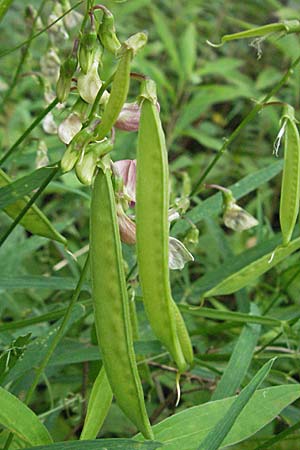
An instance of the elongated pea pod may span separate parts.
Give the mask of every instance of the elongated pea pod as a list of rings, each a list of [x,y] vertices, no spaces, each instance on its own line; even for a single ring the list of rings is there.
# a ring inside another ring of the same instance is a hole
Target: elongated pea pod
[[[173,301],[174,314],[175,316],[176,329],[178,337],[184,357],[186,362],[190,365],[193,363],[193,350],[188,332],[185,323],[176,303]]]
[[[294,109],[289,105],[285,106],[282,119],[283,127],[285,127],[284,144],[284,163],[282,181],[280,203],[280,224],[282,232],[283,241],[283,245],[287,245],[291,239],[299,211],[300,191],[300,143],[299,134],[294,114]]]
[[[90,234],[91,262],[92,292],[95,314],[95,322],[99,345],[103,356],[103,364],[112,390],[121,409],[143,434],[147,438],[152,439],[153,435],[146,411],[142,387],[138,372],[134,351],[127,291],[122,256],[121,244],[117,220],[115,201],[110,171],[99,170],[94,183],[92,196]]]
[[[145,44],[147,40],[147,35],[144,33],[137,33],[128,39],[128,40],[124,42],[120,51],[120,60],[113,80],[112,87],[109,99],[107,103],[101,119],[101,122],[96,129],[97,136],[97,140],[102,140],[107,135],[114,125],[118,118],[125,102],[127,98],[130,82],[130,73],[131,61],[133,57]]]
[[[138,135],[137,168],[136,216],[137,254],[140,280],[146,312],[154,332],[167,348],[175,361],[179,371],[184,371],[188,364],[184,356],[177,333],[176,320],[170,286],[168,260],[169,250],[169,234],[168,213],[169,195],[168,168],[167,153],[164,135],[156,105],[156,99],[154,87],[148,80],[144,88],[149,90],[142,97],[140,124]]]
[[[83,428],[80,436],[80,440],[91,440],[96,438],[100,430],[107,415],[113,399],[113,395],[104,367],[102,367],[93,385],[89,400],[87,412],[85,419]]]
[[[225,43],[233,40],[251,38],[267,36],[274,33],[282,33],[286,34],[295,33],[300,33],[300,21],[295,19],[296,20],[288,20],[281,22],[264,25],[260,27],[251,28],[251,29],[235,33],[224,35],[221,39],[221,44],[214,44],[208,41],[207,41],[211,46],[216,47],[220,47]]]
[[[267,254],[225,278],[215,286],[204,294],[204,297],[219,295],[224,295],[231,294],[243,288],[253,282],[257,278],[275,266],[291,254],[300,248],[300,237],[288,243],[286,246],[280,246],[274,249],[274,251]]]

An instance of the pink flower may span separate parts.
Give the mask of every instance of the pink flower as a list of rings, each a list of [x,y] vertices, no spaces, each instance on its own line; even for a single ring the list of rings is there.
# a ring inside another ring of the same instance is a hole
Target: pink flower
[[[122,198],[128,201],[131,207],[135,207],[136,193],[136,160],[121,160],[113,163],[113,170],[116,176],[122,179],[123,183],[122,189],[122,193],[118,192],[117,207],[117,215],[121,239],[125,243],[131,245],[136,243],[136,224],[125,212],[122,203]],[[177,269],[182,270],[186,262],[194,260],[192,255],[180,241],[173,237],[169,237],[169,268],[173,270]],[[179,217],[178,213],[172,209],[169,212],[169,222]]]

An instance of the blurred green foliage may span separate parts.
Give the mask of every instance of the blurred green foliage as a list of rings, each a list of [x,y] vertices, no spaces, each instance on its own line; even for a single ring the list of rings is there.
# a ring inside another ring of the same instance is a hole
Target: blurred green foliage
[[[207,40],[218,43],[222,35],[280,20],[299,18],[300,5],[295,1],[253,0],[248,2],[187,0],[130,0],[126,2],[104,1],[114,14],[120,39],[141,30],[147,30],[149,43],[134,61],[133,70],[148,75],[156,81],[169,154],[173,202],[183,194],[183,176],[188,176],[193,187],[227,138],[251,109],[279,80],[300,53],[299,35],[273,36],[260,42],[233,41],[216,50],[207,44]],[[68,173],[48,186],[38,205],[56,227],[68,240],[68,246],[76,260],[60,244],[28,233],[18,226],[1,248],[0,269],[1,314],[0,331],[0,378],[4,386],[22,399],[32,380],[33,372],[58,318],[62,316],[70,298],[70,289],[76,284],[87,248],[89,231],[90,188],[81,186],[73,173]],[[299,255],[297,252],[259,279],[256,284],[233,295],[207,299],[204,306],[215,311],[214,319],[185,314],[198,360],[194,368],[182,379],[182,400],[176,412],[208,401],[242,331],[243,322],[218,319],[218,312],[238,311],[248,314],[250,302],[256,303],[261,314],[268,308],[268,317],[294,321],[285,328],[263,325],[253,358],[244,381],[248,382],[264,361],[276,354],[282,356],[274,365],[264,386],[299,382],[299,292],[300,284]],[[200,232],[199,242],[191,243],[186,232],[177,234],[185,241],[196,260],[181,271],[172,272],[172,288],[177,302],[200,305],[201,278],[209,272],[212,279],[220,264],[234,259],[247,260],[247,250],[255,246],[257,253],[270,250],[279,239],[279,217],[280,170],[255,185],[256,173],[274,163],[273,145],[279,129],[280,106],[274,104],[264,108],[239,135],[212,170],[205,182],[229,187],[251,174],[253,179],[238,203],[259,219],[259,226],[243,233],[235,233],[223,227],[219,202],[193,223]],[[93,323],[89,288],[87,284],[80,297],[81,308],[53,356],[31,403],[32,409],[42,417],[55,440],[70,440],[79,435],[86,408],[87,397],[100,365]],[[0,108],[0,145],[2,153],[13,144],[46,105],[40,76],[40,60],[52,44],[48,33],[44,33],[32,41],[15,88]],[[169,359],[151,333],[140,299],[137,295],[137,307],[140,326],[140,340],[137,344],[138,353],[149,360],[153,384],[143,382],[150,416],[155,424],[174,412],[175,373],[168,369]],[[22,55],[22,49],[6,54],[1,54],[26,40],[31,32],[31,25],[24,15],[29,4],[38,9],[40,1],[21,2],[14,1],[0,25],[0,94],[4,99]],[[40,125],[29,136],[15,155],[5,162],[4,169],[15,180],[37,169],[37,150],[41,140],[46,143],[50,163],[60,160],[66,147],[53,135],[48,135]],[[231,447],[235,449],[253,449],[262,442],[300,420],[300,402],[283,410],[282,414],[247,442]],[[101,432],[101,437],[131,437],[136,431],[114,403]],[[272,100],[291,103],[300,118],[300,70],[298,66],[289,80]],[[135,158],[136,133],[118,132],[113,160]],[[61,38],[58,55],[62,61],[71,49],[78,27],[71,30],[67,39]],[[202,188],[199,194],[192,197],[190,209],[199,208],[215,193],[211,190]],[[295,449],[299,438],[297,431],[283,442],[273,444],[272,449]],[[41,17],[45,27],[56,2],[45,1]],[[135,263],[134,249],[124,244],[124,254],[129,270]],[[6,231],[11,220],[1,211],[0,235]],[[112,73],[114,61],[107,56],[105,67],[110,67],[110,73],[100,73],[104,81]],[[65,116],[64,112],[56,110],[54,115],[57,125]],[[129,96],[133,99],[139,91],[133,82]],[[22,351],[14,351],[18,339],[23,341]],[[8,352],[13,352],[9,365],[5,364]],[[0,436],[0,443],[5,442],[7,435],[4,431]],[[22,363],[15,359],[24,354]],[[83,3],[77,11],[85,11]],[[16,440],[11,448],[19,448]],[[39,351],[33,347],[40,343]]]

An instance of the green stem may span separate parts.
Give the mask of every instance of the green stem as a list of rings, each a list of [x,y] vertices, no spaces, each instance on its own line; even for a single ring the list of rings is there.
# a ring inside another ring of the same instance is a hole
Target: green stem
[[[300,428],[300,420],[293,425],[280,433],[276,435],[272,438],[271,439],[255,448],[255,450],[263,450],[269,448],[275,448],[273,445],[281,440],[286,438],[286,437]]]
[[[26,205],[15,219],[3,236],[0,239],[0,248],[6,240],[14,229],[19,223],[27,212],[35,202],[37,199],[52,180],[61,168],[59,166],[55,166],[49,175],[41,185],[34,195],[31,198]]]
[[[25,400],[25,404],[29,404],[35,389],[38,384],[39,380],[49,361],[52,355],[63,335],[65,331],[68,322],[70,318],[73,307],[77,301],[79,297],[82,287],[89,265],[89,256],[88,254],[79,279],[76,287],[73,294],[69,305],[63,318],[63,320],[57,332],[55,337],[50,346],[47,353],[44,358],[36,373],[33,381],[26,395]]]
[[[79,297],[82,287],[89,265],[89,256],[88,254],[79,279],[76,287],[73,294],[69,305],[66,311],[61,324],[41,364],[37,370],[33,381],[26,395],[24,402],[25,404],[29,404],[35,389],[37,387],[39,380],[43,373],[51,357],[63,335],[65,331],[72,312],[72,310]],[[5,444],[4,449],[7,450],[11,443],[14,436],[13,433],[10,433]]]
[[[269,93],[265,96],[262,102],[256,104],[252,109],[232,133],[228,139],[224,143],[211,162],[202,174],[192,189],[191,196],[195,195],[202,184],[215,165],[229,146],[236,138],[240,133],[256,115],[263,109],[264,105],[269,99],[275,95],[286,82],[293,73],[294,68],[299,64],[300,60],[300,55],[291,65],[285,74]]]
[[[0,58],[5,56],[19,49],[25,45],[45,32],[53,26],[69,13],[83,3],[86,0],[81,0],[64,13],[54,21],[37,33],[31,38],[24,41],[13,48],[0,53]]]
[[[114,72],[105,83],[103,83],[97,94],[91,110],[89,116],[88,115],[87,125],[89,125],[93,119],[96,113],[97,109],[99,105],[100,100],[104,92],[111,82],[112,82],[115,75],[115,72]]]
[[[5,160],[13,153],[31,132],[42,120],[58,103],[58,99],[56,97],[48,106],[48,107],[44,109],[32,123],[25,131],[20,137],[4,154],[0,160],[0,164],[1,166]]]
[[[22,52],[21,58],[20,60],[13,79],[10,85],[8,90],[6,92],[2,101],[1,109],[3,109],[5,103],[10,97],[19,79],[21,71],[27,57],[32,40],[31,40],[34,35],[38,18],[40,17],[42,11],[47,0],[43,0],[41,3],[33,22],[30,34],[29,40]]]

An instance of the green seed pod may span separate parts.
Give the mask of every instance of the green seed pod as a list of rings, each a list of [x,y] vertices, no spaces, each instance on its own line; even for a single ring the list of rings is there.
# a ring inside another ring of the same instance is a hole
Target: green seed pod
[[[84,74],[87,74],[90,69],[94,59],[97,46],[97,34],[95,29],[85,32],[81,38],[80,42],[79,57],[79,64],[81,69]]]
[[[102,8],[103,12],[103,17],[102,22],[99,28],[99,37],[102,44],[104,48],[115,55],[116,55],[121,46],[121,45],[117,37],[114,22],[114,18],[111,12],[106,8]]]
[[[284,139],[284,162],[280,202],[280,223],[283,239],[283,245],[287,245],[291,239],[298,215],[299,211],[300,187],[300,140],[293,108],[288,104],[284,109],[282,120],[285,134]]]
[[[96,130],[97,136],[97,140],[102,140],[109,132],[117,120],[124,104],[126,100],[129,88],[130,80],[130,69],[132,57],[132,50],[128,49],[123,53],[118,65],[114,78],[110,95],[107,103],[100,123]]]
[[[127,416],[143,434],[146,439],[153,439],[153,433],[147,415],[142,387],[138,372],[133,344],[133,339],[126,282],[122,257],[122,250],[118,226],[114,191],[109,170],[104,174],[100,169],[94,181],[92,196],[90,230],[90,246],[91,264],[92,294],[95,313],[95,323],[104,366],[111,388],[120,407]]]
[[[71,56],[61,65],[59,78],[57,82],[56,89],[56,94],[58,99],[61,104],[66,100],[68,96],[70,91],[72,78],[77,68],[78,61],[77,58],[77,48],[78,44],[76,40]]]
[[[145,308],[150,323],[154,332],[167,348],[173,357],[180,372],[185,371],[192,358],[188,335],[186,331],[183,332],[184,323],[177,316],[173,303],[169,275],[169,230],[168,215],[169,189],[167,152],[164,134],[156,105],[156,95],[154,85],[147,81],[143,87],[142,96],[140,126],[138,136],[137,169],[136,215],[137,256],[140,280]]]

